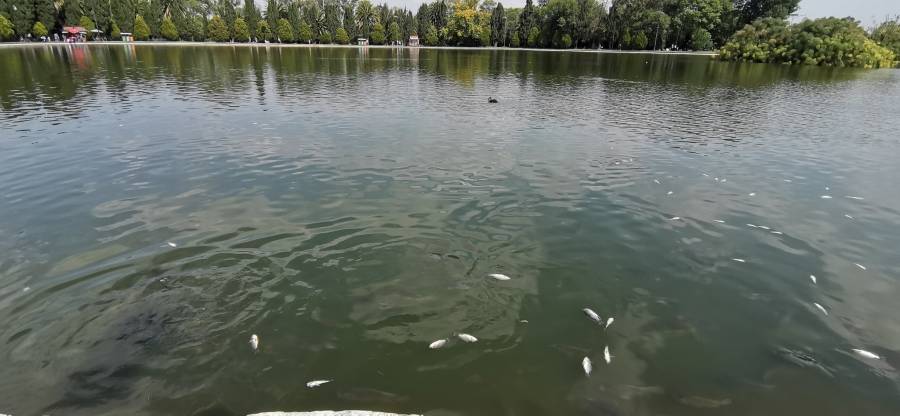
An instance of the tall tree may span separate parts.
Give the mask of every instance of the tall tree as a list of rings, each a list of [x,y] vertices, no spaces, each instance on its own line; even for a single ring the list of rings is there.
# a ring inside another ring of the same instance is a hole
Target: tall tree
[[[36,20],[42,23],[47,30],[54,31],[58,12],[54,4],[53,0],[35,0],[34,4]]]
[[[30,33],[35,21],[34,4],[30,1],[17,0],[12,3],[10,14],[10,20],[13,25],[15,31],[18,36],[23,37]],[[74,22],[77,23],[77,21],[80,16],[74,18]]]
[[[265,18],[270,28],[274,28],[277,27],[278,21],[281,18],[279,8],[277,2],[274,0],[268,0],[266,4]]]
[[[519,38],[524,42],[532,33],[531,29],[536,26],[536,12],[532,0],[526,0],[526,3],[519,17],[518,29],[519,31]]]
[[[361,0],[356,7],[355,16],[355,21],[357,29],[357,36],[368,38],[377,19],[374,8],[369,0]]]
[[[255,0],[244,0],[243,9],[243,17],[246,21],[252,38],[256,38],[256,37],[268,39],[269,38],[257,33],[259,27],[260,15],[259,11],[256,7]],[[270,25],[265,28],[268,29]]]
[[[236,16],[234,6],[231,0],[218,0],[216,7],[216,12],[223,20],[228,29],[229,35],[233,27]]]
[[[505,39],[506,23],[506,17],[502,3],[498,3],[493,9],[491,13],[491,42],[495,47],[499,44],[503,44]]]
[[[738,14],[738,23],[742,26],[750,23],[760,18],[768,18],[785,19],[797,10],[801,0],[734,0],[734,8]]]

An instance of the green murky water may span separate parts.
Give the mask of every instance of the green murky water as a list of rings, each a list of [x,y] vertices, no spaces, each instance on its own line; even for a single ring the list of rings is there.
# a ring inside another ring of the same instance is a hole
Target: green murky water
[[[19,415],[238,415],[267,410],[363,409],[444,415],[895,415],[900,413],[900,256],[900,164],[900,70],[862,71],[721,63],[703,57],[512,51],[120,46],[0,47],[0,413]],[[581,314],[584,306],[616,321],[605,331]],[[480,339],[468,345],[451,336],[462,331]],[[580,368],[585,355],[595,362],[590,378]],[[430,351],[429,342],[450,337],[447,347]],[[852,348],[875,352],[881,360],[860,357]],[[314,379],[334,380],[313,390],[304,385]],[[261,339],[258,353],[247,344],[252,333]],[[506,282],[485,278],[496,271],[512,277]],[[602,360],[605,345],[613,356],[610,365]]]

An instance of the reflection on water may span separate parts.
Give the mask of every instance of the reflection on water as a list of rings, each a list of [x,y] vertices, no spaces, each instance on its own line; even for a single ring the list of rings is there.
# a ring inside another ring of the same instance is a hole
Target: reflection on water
[[[457,415],[898,414],[900,327],[897,318],[900,228],[896,131],[900,130],[900,71],[866,71],[720,63],[701,56],[408,49],[95,46],[0,48],[0,251],[0,358],[0,412],[16,414],[158,414],[239,415],[257,411],[356,408]],[[583,317],[584,306],[616,321],[606,332]],[[579,364],[585,355],[595,362],[594,375],[585,378]],[[874,351],[881,361],[852,355],[851,347]],[[461,331],[480,340],[467,345],[451,337]],[[445,349],[428,350],[431,340],[452,338]],[[313,390],[304,385],[312,379],[335,380]],[[508,282],[484,278],[494,271],[514,277]],[[261,351],[253,354],[247,342],[256,333]],[[613,352],[612,364],[602,362],[604,345]]]

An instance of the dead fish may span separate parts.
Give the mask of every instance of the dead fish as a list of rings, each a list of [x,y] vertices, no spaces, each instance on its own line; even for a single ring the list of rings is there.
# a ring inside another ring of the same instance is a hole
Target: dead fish
[[[880,359],[880,356],[871,352],[865,350],[859,349],[853,349],[851,350],[863,357],[873,359]]]
[[[789,183],[793,182],[792,181],[791,179],[785,179],[782,181]]]
[[[167,242],[167,246],[168,244],[169,246],[174,248],[177,247],[177,244],[172,242]]]
[[[584,357],[582,361],[582,366],[584,371],[587,376],[591,376],[590,375],[593,369],[591,360],[587,357]]]
[[[608,328],[614,321],[614,319],[613,317],[609,317],[606,322],[605,325],[604,329]]]
[[[853,263],[862,270],[866,270],[868,269],[864,266],[858,263]]]
[[[770,230],[770,227],[766,226],[758,226],[758,228],[766,230]]]
[[[432,349],[438,349],[443,347],[446,345],[447,341],[446,339],[442,339],[434,341],[430,345],[429,343],[429,348]]]
[[[758,226],[753,224],[747,223],[746,225],[753,228],[758,228]]]
[[[756,195],[756,193],[754,192],[752,192],[748,194],[748,196],[752,196],[751,197]]]
[[[654,181],[656,184],[660,184],[660,181],[658,179],[654,179]]]
[[[609,364],[611,363],[611,359],[612,357],[609,351],[609,347],[605,345],[604,350],[604,359],[607,364]]]
[[[714,220],[715,222],[720,223],[725,223],[725,221],[723,220],[719,220],[718,219]]]
[[[459,339],[460,339],[465,342],[472,343],[476,342],[479,340],[477,338],[469,334],[461,333],[457,335]]]
[[[830,189],[830,187],[827,186],[823,188],[826,190],[827,191],[831,190]]]
[[[783,235],[783,233],[779,231],[770,231],[770,233],[778,235]]]
[[[670,220],[679,220],[682,218],[680,217],[677,216],[670,218]]]
[[[811,274],[809,277],[813,284],[817,284],[817,280],[816,276],[815,276]]]
[[[827,310],[821,305],[819,303],[815,303],[814,301],[813,305],[817,308],[824,314],[827,316],[828,314]]]
[[[667,195],[672,195],[673,193],[673,191],[669,191],[668,190]]]
[[[709,177],[709,174],[705,173],[702,173],[702,176],[707,177]]]
[[[525,319],[518,321],[521,323],[529,323],[529,321],[527,320],[523,320]]]
[[[258,349],[259,343],[259,339],[257,335],[256,334],[252,334],[249,341],[252,350],[257,351]]]
[[[819,198],[824,199],[832,199],[832,197],[828,195],[823,195]]]
[[[507,281],[511,279],[510,277],[503,274],[495,273],[493,273],[488,275],[488,277],[498,280],[503,281]]]
[[[854,217],[852,217],[852,216],[848,214],[844,214],[845,217],[849,219],[854,219]]]
[[[719,181],[721,180],[717,177],[715,177],[714,180],[718,182]]]
[[[689,397],[684,397],[678,400],[683,404],[691,407],[700,408],[708,408],[706,409],[716,408],[729,405],[732,403],[731,399],[715,399],[703,397],[695,396],[691,396]]]
[[[722,178],[721,182],[723,183],[727,182],[727,179],[726,178]]]
[[[582,310],[585,315],[590,319],[598,323],[601,323],[601,317],[595,312],[592,309],[588,308],[583,308]]]
[[[865,199],[863,197],[853,196],[846,196],[846,198],[857,200],[861,200]]]
[[[738,258],[734,258],[732,260],[736,261],[737,262],[744,263],[747,261],[744,259]]]
[[[314,388],[330,382],[333,380],[314,380],[306,383],[307,388]]]

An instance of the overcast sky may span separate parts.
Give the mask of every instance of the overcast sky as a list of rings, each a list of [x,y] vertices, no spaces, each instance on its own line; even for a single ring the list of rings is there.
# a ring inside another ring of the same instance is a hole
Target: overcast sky
[[[884,20],[888,16],[900,15],[900,0],[801,0],[800,8],[797,13],[799,18],[805,17],[814,18],[832,16],[842,17],[853,16],[862,22],[865,27]],[[421,0],[386,0],[389,5],[400,6],[415,11],[422,2]],[[525,0],[499,0],[506,6],[520,7],[524,5]],[[373,0],[377,4],[383,3],[385,0]],[[608,5],[610,0],[605,0]]]

